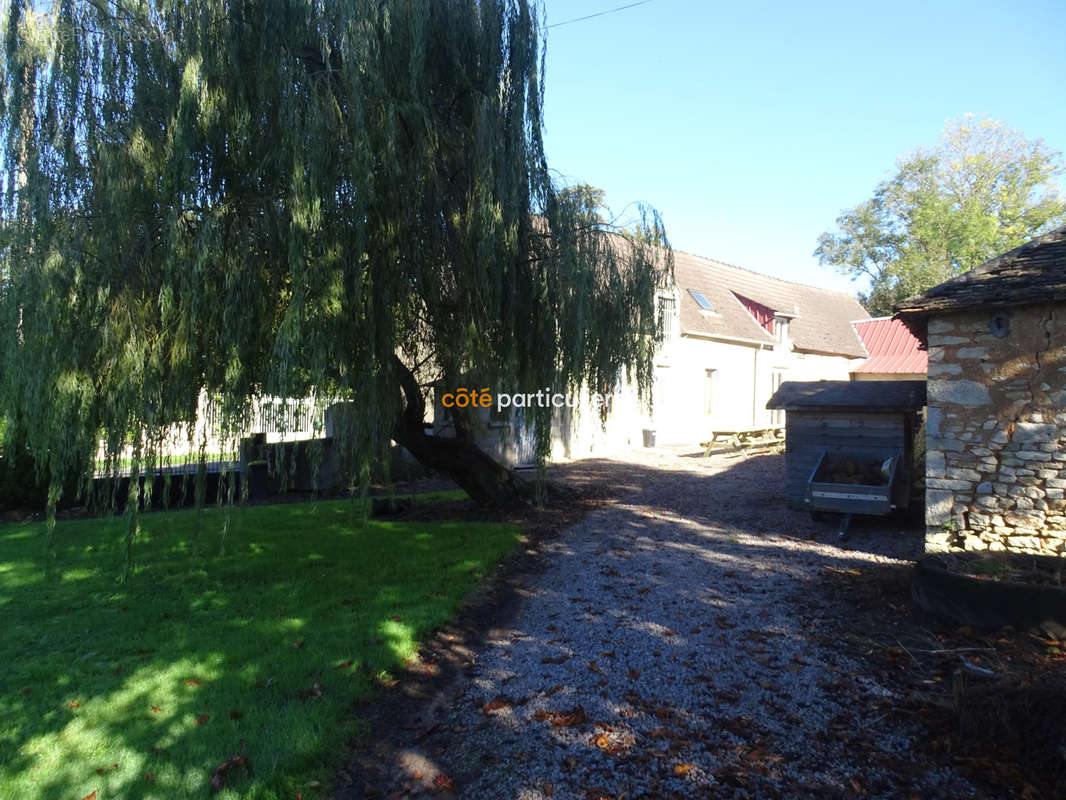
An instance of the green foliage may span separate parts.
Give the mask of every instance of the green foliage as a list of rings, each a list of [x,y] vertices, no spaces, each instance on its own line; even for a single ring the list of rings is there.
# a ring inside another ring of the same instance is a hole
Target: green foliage
[[[3,103],[0,125],[4,175],[0,361],[5,377],[0,403],[24,425],[27,444],[53,481],[72,472],[87,476],[100,435],[114,457],[131,445],[135,467],[145,470],[158,459],[162,430],[181,422],[192,438],[201,396],[220,399],[223,431],[242,431],[256,397],[308,397],[351,401],[354,412],[348,444],[363,462],[384,457],[401,403],[395,353],[422,378],[454,388],[475,370],[498,386],[571,388],[608,382],[626,370],[647,390],[655,341],[654,289],[670,265],[662,226],[656,212],[641,209],[637,236],[614,236],[586,192],[562,192],[552,183],[541,142],[543,56],[538,8],[525,0],[448,0],[441,2],[306,3],[293,0],[204,0],[128,5],[74,0],[43,17],[25,0],[13,0],[6,23]],[[539,453],[549,450],[549,409],[543,409],[537,430]]]
[[[376,680],[404,670],[403,660],[415,657],[419,639],[448,620],[475,582],[518,542],[519,532],[512,524],[369,522],[347,501],[251,507],[233,511],[225,558],[193,557],[197,511],[142,515],[141,546],[152,566],[136,569],[121,586],[114,581],[123,526],[121,519],[59,522],[55,568],[60,580],[47,581],[32,554],[40,525],[0,525],[0,612],[5,622],[0,651],[0,797],[33,800],[85,797],[95,790],[100,798],[212,798],[208,784],[215,768],[244,748],[253,771],[234,770],[219,798],[290,798],[314,796],[311,780],[330,786],[346,740],[360,730],[352,702],[373,692]],[[212,508],[203,512],[204,539],[215,553],[224,512]]]
[[[1064,172],[1060,154],[1049,150],[1042,140],[1030,140],[1001,121],[967,116],[948,123],[937,146],[931,150],[921,149],[898,161],[896,175],[877,186],[873,197],[838,216],[836,231],[821,234],[815,254],[821,262],[854,277],[867,276],[871,281],[870,294],[862,299],[873,315],[890,314],[896,302],[945,281],[1066,222],[1066,204],[1055,185]]]
[[[47,499],[47,483],[37,475],[33,458],[25,447],[6,446],[0,454],[0,509],[19,508],[41,508]]]
[[[48,478],[37,470],[35,462],[24,441],[18,437],[18,428],[9,426],[6,420],[0,418],[0,510],[13,509],[42,508],[47,500],[49,485]],[[63,494],[68,500],[75,495],[77,488],[71,480],[63,486]]]

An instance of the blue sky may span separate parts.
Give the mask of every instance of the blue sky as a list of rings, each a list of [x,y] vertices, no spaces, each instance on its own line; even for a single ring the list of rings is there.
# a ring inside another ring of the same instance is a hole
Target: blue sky
[[[839,212],[870,197],[876,184],[891,175],[896,159],[923,144],[934,145],[946,120],[970,113],[1002,119],[1032,138],[1043,138],[1052,149],[1066,151],[1066,103],[1062,99],[1066,74],[1066,2],[1050,2],[775,2],[726,3],[689,0],[654,0],[639,7],[548,29],[545,128],[548,164],[572,182],[587,182],[604,189],[615,213],[632,201],[645,201],[660,209],[675,247],[785,278],[851,292],[857,285],[819,264],[812,255],[818,234],[832,227]],[[634,0],[544,0],[548,25],[627,4]]]

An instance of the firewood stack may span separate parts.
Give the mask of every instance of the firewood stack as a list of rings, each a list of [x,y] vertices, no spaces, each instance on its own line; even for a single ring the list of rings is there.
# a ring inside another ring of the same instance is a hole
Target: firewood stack
[[[858,461],[850,457],[827,461],[823,468],[820,480],[833,483],[875,486],[882,486],[887,484],[889,471],[883,463],[877,460],[869,461]]]

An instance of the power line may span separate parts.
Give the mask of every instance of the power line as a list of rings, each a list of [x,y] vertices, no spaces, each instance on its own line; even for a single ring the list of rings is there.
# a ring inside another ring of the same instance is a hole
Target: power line
[[[547,25],[546,28],[548,29],[587,20],[614,13],[646,4],[652,2],[652,0],[640,0],[640,2],[636,2],[585,16]]]

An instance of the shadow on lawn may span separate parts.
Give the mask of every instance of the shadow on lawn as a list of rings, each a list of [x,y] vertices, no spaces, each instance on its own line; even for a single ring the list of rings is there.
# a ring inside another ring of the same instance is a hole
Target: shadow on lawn
[[[146,515],[144,541],[137,544],[141,566],[124,585],[115,583],[121,558],[121,519],[100,532],[98,520],[59,523],[59,580],[47,581],[23,554],[38,543],[27,540],[28,526],[0,526],[0,607],[5,619],[5,637],[0,646],[0,751],[0,797],[41,798],[179,797],[208,795],[214,771],[236,755],[247,755],[251,771],[236,763],[222,773],[228,796],[294,796],[315,780],[327,781],[343,741],[360,729],[350,704],[370,693],[383,675],[400,670],[415,651],[417,638],[446,621],[463,595],[516,539],[513,527],[500,525],[472,529],[461,523],[378,523],[352,528],[345,513],[328,513],[329,503],[314,510],[298,507],[238,511],[226,558],[194,558],[179,514]],[[218,552],[207,532],[204,552]],[[492,543],[472,541],[482,534]]]
[[[434,795],[436,778],[448,776],[462,796],[485,796],[523,760],[543,764],[544,783],[558,784],[558,775],[568,775],[566,786],[554,785],[554,796],[570,798],[603,788],[602,797],[635,796],[654,787],[651,796],[705,796],[714,787],[768,797],[851,797],[857,790],[831,761],[859,767],[864,792],[890,792],[925,773],[919,757],[876,747],[877,716],[857,708],[867,726],[830,734],[819,720],[808,722],[792,703],[850,711],[844,684],[835,685],[834,652],[811,643],[808,635],[817,622],[795,613],[790,631],[770,630],[761,612],[805,592],[817,593],[819,573],[806,562],[844,571],[870,564],[876,557],[915,558],[922,551],[922,532],[891,519],[865,520],[843,545],[837,539],[835,526],[812,521],[809,514],[785,508],[783,457],[764,456],[740,460],[715,459],[678,468],[620,461],[586,461],[552,469],[551,479],[611,498],[609,522],[596,532],[597,577],[574,579],[590,555],[563,535],[537,549],[525,567],[505,576],[480,607],[470,609],[445,644],[455,666],[449,678],[385,700],[373,715],[372,731],[338,781],[341,798]],[[515,630],[512,623],[537,574],[559,567],[561,584],[540,581],[538,602],[572,621],[543,629]],[[462,674],[504,646],[520,679],[535,677],[543,687],[514,689],[502,678],[490,687],[482,669],[476,691]],[[623,623],[639,644],[631,650],[675,654],[685,668],[636,669],[611,639]],[[771,639],[786,657],[777,667],[794,669],[795,698],[782,700],[767,683],[772,673],[759,665],[761,642]],[[456,733],[448,709],[461,692],[474,692],[487,709],[475,724],[489,733]],[[572,726],[530,721],[528,703],[538,700],[560,714],[582,702],[582,721]],[[598,733],[634,730],[636,738],[612,757]],[[784,764],[801,764],[805,783],[791,782]],[[680,683],[688,687],[677,704],[655,703],[656,696],[676,696]],[[545,796],[543,785],[522,785],[531,797]],[[691,773],[671,774],[671,765],[691,762]],[[669,760],[648,755],[671,743]],[[571,756],[590,763],[567,768]],[[588,687],[590,672],[601,687]]]

